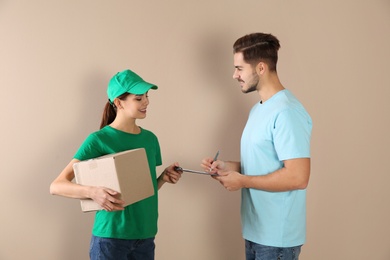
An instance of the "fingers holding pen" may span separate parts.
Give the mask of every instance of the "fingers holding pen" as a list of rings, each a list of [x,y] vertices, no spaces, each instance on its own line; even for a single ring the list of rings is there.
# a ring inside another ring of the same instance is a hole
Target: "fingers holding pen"
[[[201,165],[200,165],[205,171],[209,171],[209,170],[211,167],[213,163],[213,159],[211,158],[206,158],[201,161]]]
[[[217,173],[218,175],[222,175],[219,173],[222,173],[225,169],[225,165],[224,161],[220,160],[214,160],[216,161],[212,161],[208,169],[206,170],[209,171],[211,173]]]
[[[215,173],[216,173],[216,169],[221,169],[218,167],[222,164],[220,163],[224,161],[219,161],[218,158],[220,151],[218,150],[214,157],[215,158],[206,158],[201,161],[201,166],[206,172]]]

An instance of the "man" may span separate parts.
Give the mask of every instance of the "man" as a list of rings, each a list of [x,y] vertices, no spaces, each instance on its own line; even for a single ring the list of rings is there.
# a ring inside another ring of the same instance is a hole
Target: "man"
[[[257,91],[260,100],[250,111],[249,117],[241,138],[241,162],[235,162],[218,160],[214,162],[212,158],[202,160],[202,167],[213,173],[217,172],[219,176],[213,177],[217,180],[229,191],[242,190],[241,212],[242,232],[245,242],[247,260],[255,260],[298,259],[301,248],[306,238],[306,188],[309,182],[310,170],[310,141],[312,125],[311,119],[300,102],[294,97],[290,91],[284,88],[279,79],[276,68],[280,45],[278,39],[271,34],[253,33],[242,37],[234,43],[234,64],[235,70],[233,76],[239,83],[243,94]]]

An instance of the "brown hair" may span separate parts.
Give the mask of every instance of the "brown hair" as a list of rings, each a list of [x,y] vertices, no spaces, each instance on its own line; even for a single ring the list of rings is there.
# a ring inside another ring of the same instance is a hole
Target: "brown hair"
[[[116,107],[114,103],[110,101],[108,101],[105,106],[104,109],[101,122],[100,125],[100,129],[101,129],[107,125],[111,124],[113,122],[116,117],[117,108]],[[130,93],[127,93],[127,92],[123,94],[117,97],[117,98],[121,100],[125,100]]]
[[[278,51],[280,47],[279,40],[274,36],[270,34],[260,33],[252,33],[254,34],[249,34],[237,39],[233,46],[233,53],[237,53],[242,52],[244,61],[252,65],[255,65],[260,62],[265,62],[269,67],[270,71],[276,71],[276,66],[278,58]]]

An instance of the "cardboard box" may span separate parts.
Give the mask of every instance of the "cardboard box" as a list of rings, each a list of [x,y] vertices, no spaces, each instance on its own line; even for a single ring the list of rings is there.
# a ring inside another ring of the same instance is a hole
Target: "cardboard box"
[[[154,190],[147,159],[145,149],[141,148],[108,155],[89,160],[78,162],[73,165],[76,183],[91,186],[101,186],[110,188],[121,193],[121,199],[125,201],[125,206],[129,205],[153,195],[154,194]],[[91,199],[81,199],[81,207],[84,212],[100,210],[103,209],[96,202]]]

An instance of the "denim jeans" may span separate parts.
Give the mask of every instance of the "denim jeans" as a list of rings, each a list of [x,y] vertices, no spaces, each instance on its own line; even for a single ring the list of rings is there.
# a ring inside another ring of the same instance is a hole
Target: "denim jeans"
[[[90,246],[90,259],[93,260],[154,260],[155,251],[155,247],[154,238],[144,239],[136,239],[132,240],[122,239],[107,238],[97,237],[92,235]]]
[[[245,240],[246,260],[298,260],[301,249],[301,246],[285,248],[274,247],[257,244],[247,240]]]

